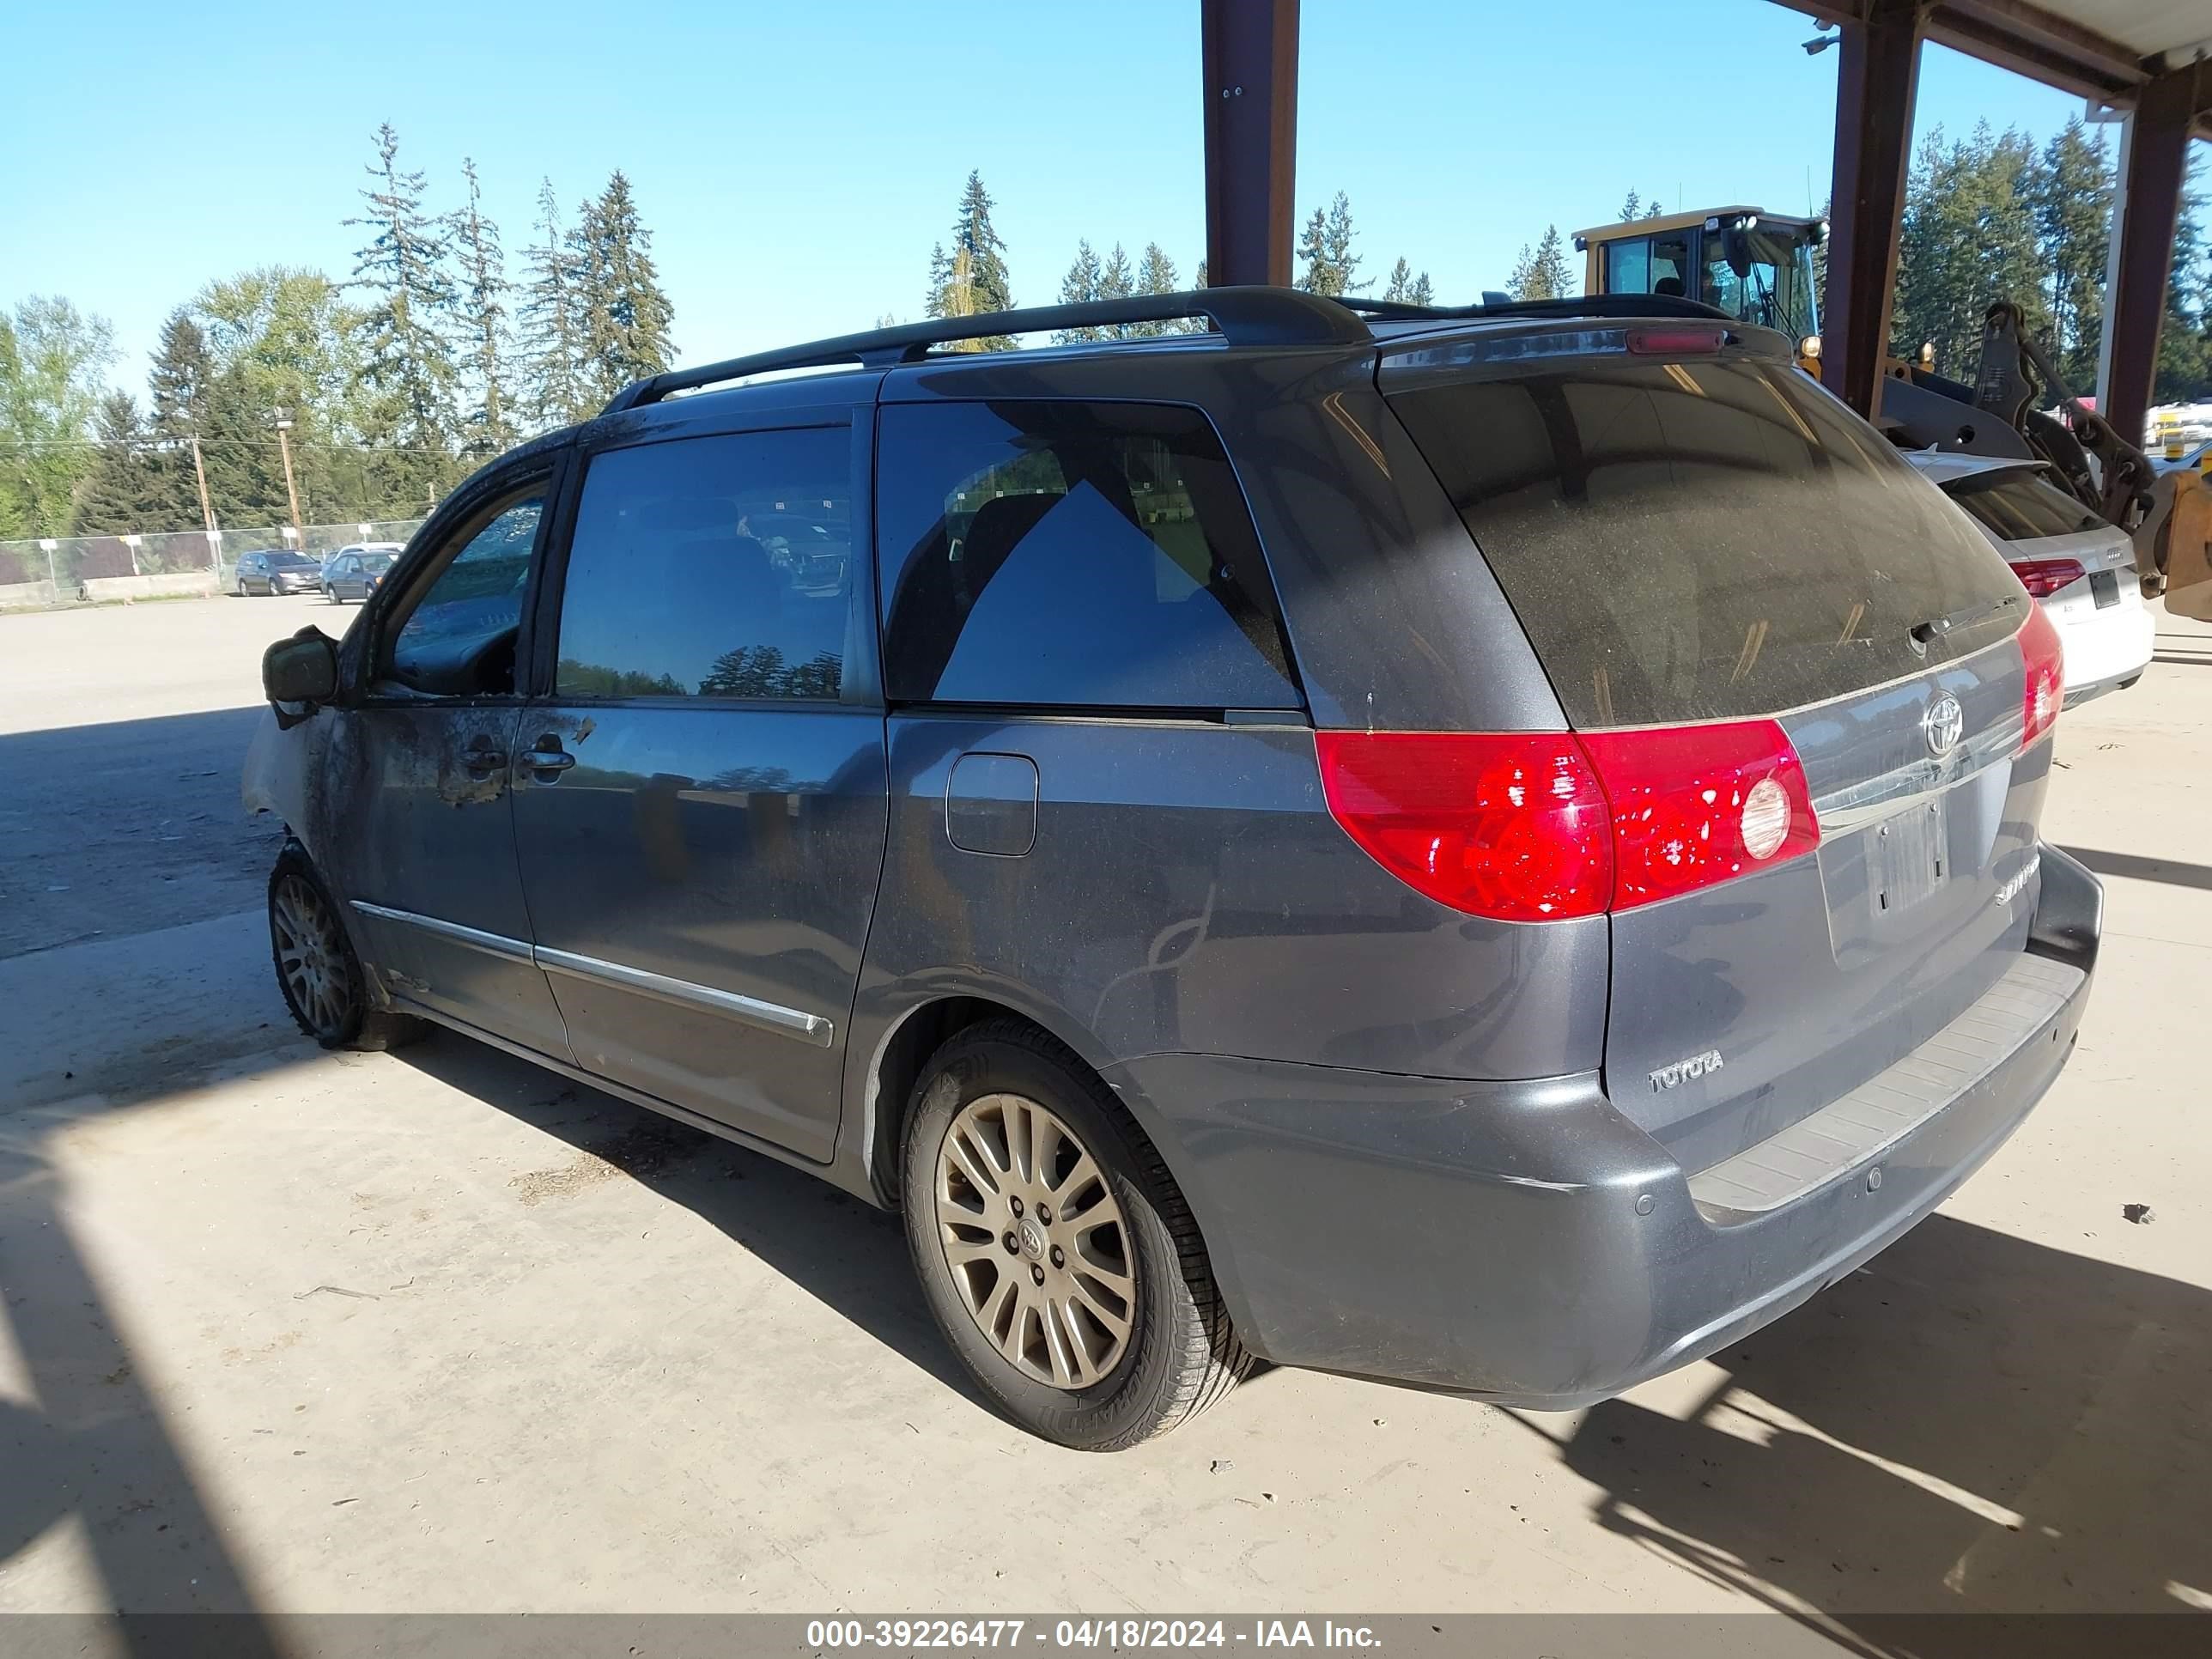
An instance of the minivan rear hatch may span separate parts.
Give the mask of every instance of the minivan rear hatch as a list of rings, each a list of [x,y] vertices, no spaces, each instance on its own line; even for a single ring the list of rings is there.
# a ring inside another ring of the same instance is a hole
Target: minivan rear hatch
[[[1638,891],[1624,874],[1613,903],[1605,1067],[1608,1096],[1694,1173],[1753,1147],[1920,1050],[1930,1051],[2020,957],[2035,896],[2031,872],[2049,744],[2024,749],[2022,629],[2032,604],[1990,543],[1878,434],[1789,364],[1786,343],[1759,330],[1671,320],[1649,325],[1547,324],[1387,343],[1380,386],[1436,473],[1518,616],[1570,723],[1595,760],[1658,728],[1678,736],[1668,754],[1755,726],[1800,764],[1819,835],[1691,880],[1706,831],[1690,819],[1656,827],[1646,848],[1666,878]]]

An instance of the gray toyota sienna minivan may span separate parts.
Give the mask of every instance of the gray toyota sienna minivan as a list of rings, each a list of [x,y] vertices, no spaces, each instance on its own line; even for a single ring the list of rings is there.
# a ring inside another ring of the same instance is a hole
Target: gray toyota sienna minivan
[[[2100,939],[2097,882],[2036,836],[2062,690],[2054,633],[1988,542],[1863,422],[1791,366],[1787,341],[1680,301],[1601,299],[1432,310],[1229,289],[900,327],[661,376],[486,466],[442,504],[338,644],[311,630],[271,647],[246,799],[289,826],[269,894],[276,975],[301,1024],[325,1046],[385,1047],[432,1020],[799,1166],[902,1216],[924,1296],[981,1391],[1026,1428],[1076,1448],[1123,1448],[1191,1417],[1264,1358],[1542,1408],[1581,1406],[1715,1350],[1810,1297],[1920,1220],[2017,1127],[2072,1051]],[[1006,353],[935,348],[1040,330],[1082,331],[1075,345]]]

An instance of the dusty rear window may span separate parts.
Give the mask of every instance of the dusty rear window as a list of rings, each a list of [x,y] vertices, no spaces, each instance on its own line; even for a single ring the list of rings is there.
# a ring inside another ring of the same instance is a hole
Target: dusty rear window
[[[1574,725],[1585,727],[1685,722],[1780,712],[1905,677],[2009,636],[2024,619],[2016,586],[1996,550],[1872,429],[1786,366],[1744,358],[1656,361],[1620,355],[1522,366],[1509,378],[1441,378],[1384,387],[1504,589]],[[1912,630],[1948,621],[1924,653]]]

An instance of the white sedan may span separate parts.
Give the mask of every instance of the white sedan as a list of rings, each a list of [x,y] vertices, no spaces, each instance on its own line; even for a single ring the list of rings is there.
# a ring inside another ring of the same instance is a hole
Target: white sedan
[[[2043,463],[1921,450],[1906,456],[1997,543],[2008,564],[2056,626],[2062,643],[2066,706],[2136,684],[2152,658],[2156,620],[2142,599],[2131,539],[2053,481]]]

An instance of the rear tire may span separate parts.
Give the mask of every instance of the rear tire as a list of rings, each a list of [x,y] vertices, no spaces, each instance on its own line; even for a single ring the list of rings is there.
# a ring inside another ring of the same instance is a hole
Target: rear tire
[[[424,1035],[428,1026],[421,1019],[375,1008],[370,1001],[368,979],[343,923],[337,907],[303,848],[293,842],[282,851],[269,880],[269,906],[272,958],[282,996],[302,1032],[326,1048],[380,1051],[399,1047]]]
[[[958,1034],[933,1057],[915,1085],[902,1145],[902,1210],[911,1255],[930,1308],[949,1344],[988,1398],[1021,1428],[1076,1450],[1120,1451],[1179,1425],[1224,1396],[1253,1366],[1224,1309],[1196,1222],[1159,1156],[1113,1095],[1071,1052],[1022,1021],[990,1020]]]

